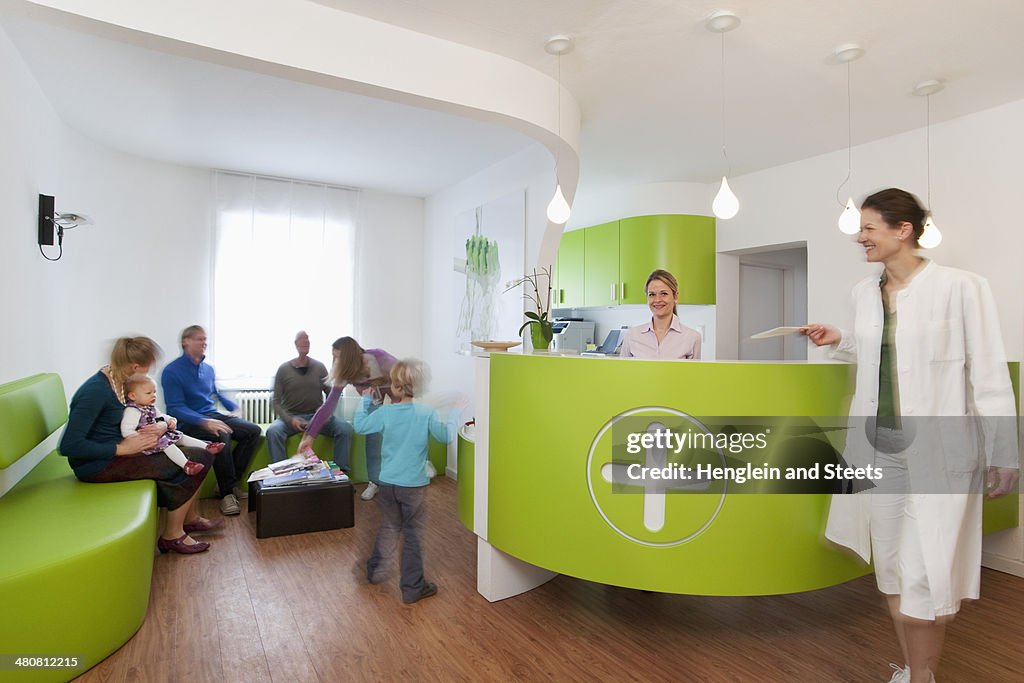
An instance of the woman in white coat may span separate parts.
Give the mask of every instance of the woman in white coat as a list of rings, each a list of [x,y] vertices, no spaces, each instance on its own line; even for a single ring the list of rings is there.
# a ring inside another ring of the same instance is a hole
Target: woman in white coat
[[[844,458],[852,466],[875,465],[884,473],[871,495],[837,495],[832,498],[826,537],[854,550],[867,562],[873,555],[878,589],[885,594],[905,664],[894,672],[890,681],[933,682],[947,625],[959,609],[961,600],[978,598],[980,581],[982,489],[992,498],[1016,489],[1018,463],[1014,417],[1016,411],[993,298],[987,282],[975,274],[934,264],[916,253],[927,214],[913,194],[889,188],[868,197],[862,205],[859,242],[869,262],[884,264],[882,273],[858,283],[853,289],[854,323],[852,332],[821,324],[809,324],[802,330],[815,345],[832,345],[833,356],[857,362],[856,388],[851,407],[851,424]]]

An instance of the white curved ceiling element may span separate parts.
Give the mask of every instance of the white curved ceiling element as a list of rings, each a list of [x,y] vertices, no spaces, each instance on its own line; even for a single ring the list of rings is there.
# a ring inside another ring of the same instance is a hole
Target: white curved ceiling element
[[[434,109],[446,106],[467,118],[491,112],[489,120],[515,130],[536,126],[528,135],[554,151],[556,60],[542,50],[546,36],[562,32],[572,34],[577,48],[562,59],[563,105],[562,137],[582,153],[580,184],[586,195],[659,182],[716,183],[722,174],[721,127],[720,37],[704,29],[704,18],[723,5],[715,0],[282,0],[158,3],[99,0],[3,0],[3,4],[56,7],[133,28],[117,37],[135,36],[138,43],[299,81]],[[909,92],[922,78],[941,78],[948,87],[932,99],[932,124],[1024,99],[1024,44],[1018,33],[1024,22],[1024,3],[1019,0],[899,0],[772,0],[731,0],[726,6],[743,18],[741,27],[727,36],[726,124],[733,177],[846,148],[846,69],[828,59],[836,45],[856,41],[868,51],[852,68],[853,145],[924,127],[924,102]],[[584,113],[580,142],[572,129],[579,111],[566,95],[572,93]],[[482,135],[465,137],[477,152],[496,142]],[[360,78],[378,85],[361,89]]]
[[[561,123],[557,114],[556,83],[550,77],[513,59],[302,0],[277,0],[272,3],[253,3],[246,0],[183,0],[173,3],[117,3],[81,0],[35,0],[17,4],[47,9],[26,14],[123,44],[143,46],[148,50],[216,65],[213,79],[202,86],[215,89],[219,78],[231,83],[227,68],[252,72],[251,90],[257,93],[267,77],[317,86],[328,92],[319,93],[320,105],[348,108],[374,107],[370,97],[426,111],[426,122],[435,111],[435,124],[440,125],[440,113],[471,119],[466,131],[484,141],[483,128],[472,126],[473,121],[501,126],[534,139],[559,157],[559,179],[569,200],[575,193],[578,176],[579,107],[569,92],[562,90]],[[289,104],[276,89],[276,102],[256,100],[254,106],[280,106],[286,115]],[[389,113],[398,120],[385,123],[395,127],[415,119],[392,108]],[[497,154],[506,153],[517,141],[498,135]],[[428,194],[439,187],[425,187],[411,194]],[[252,91],[237,101],[245,107]],[[336,97],[339,91],[362,99]],[[232,111],[220,111],[213,115],[232,116]],[[151,55],[155,62],[165,58]]]

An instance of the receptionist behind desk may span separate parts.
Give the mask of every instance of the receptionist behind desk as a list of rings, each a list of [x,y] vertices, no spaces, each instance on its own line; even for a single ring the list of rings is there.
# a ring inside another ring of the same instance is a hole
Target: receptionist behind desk
[[[698,332],[683,325],[675,314],[675,308],[678,302],[678,284],[676,278],[666,270],[657,269],[651,273],[645,286],[648,304],[653,317],[650,321],[631,328],[626,333],[620,351],[620,356],[647,359],[690,359],[699,360],[701,356],[701,338]]]

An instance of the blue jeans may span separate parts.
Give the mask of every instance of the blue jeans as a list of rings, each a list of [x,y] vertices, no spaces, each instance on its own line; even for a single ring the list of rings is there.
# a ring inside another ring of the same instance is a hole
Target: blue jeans
[[[352,426],[332,415],[319,432],[325,435],[334,437],[333,450],[333,461],[343,470],[348,471],[350,467],[350,456],[351,436],[353,432]],[[292,425],[279,418],[266,429],[266,436],[270,458],[273,463],[287,458],[286,447],[286,441],[288,437],[299,432]],[[293,416],[309,422],[314,414],[297,414]]]
[[[207,441],[225,443],[225,448],[216,456],[213,467],[221,498],[231,493],[251,461],[263,432],[259,426],[241,418],[217,412],[203,414],[207,418],[216,419],[226,423],[233,432],[227,433],[215,434],[206,430],[205,426],[196,425],[179,421],[178,429],[190,436]],[[233,447],[232,441],[237,442]]]
[[[381,515],[381,526],[378,532],[372,555],[367,563],[367,578],[375,583],[382,579],[397,549],[400,537],[404,537],[401,553],[401,578],[400,585],[404,601],[416,600],[422,593],[425,585],[423,568],[422,537],[426,519],[425,499],[426,487],[404,487],[381,483],[376,498]]]

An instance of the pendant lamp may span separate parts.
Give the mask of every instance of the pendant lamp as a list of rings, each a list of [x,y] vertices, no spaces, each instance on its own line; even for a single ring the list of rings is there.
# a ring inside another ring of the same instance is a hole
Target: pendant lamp
[[[726,172],[723,176],[719,190],[712,203],[712,211],[716,217],[725,220],[733,218],[739,212],[739,200],[730,188],[727,178],[729,171],[728,159],[726,149],[725,102],[725,33],[735,29],[741,24],[738,16],[729,10],[720,10],[712,14],[706,21],[706,28],[710,31],[721,34],[721,130],[722,152],[725,163]]]
[[[844,204],[841,199],[841,193],[843,188],[850,180],[852,176],[852,105],[851,82],[851,62],[865,55],[865,50],[855,43],[846,43],[835,48],[833,52],[834,62],[846,65],[847,73],[847,110],[848,154],[847,175],[837,188],[836,199],[840,206],[845,206],[838,219],[838,226],[841,232],[850,235],[857,234],[860,229],[860,213],[855,204],[851,193]]]
[[[557,55],[558,71],[557,112],[558,120],[557,127],[559,140],[561,136],[561,56],[573,49],[573,41],[568,35],[556,35],[549,38],[544,46],[547,53]],[[556,224],[563,224],[567,222],[570,216],[571,208],[565,198],[558,181],[558,158],[556,153],[555,177],[556,175],[556,186],[553,196],[547,207],[547,217],[550,222]]]
[[[930,79],[917,84],[911,92],[916,96],[926,97],[926,166],[927,172],[926,183],[928,211],[929,211],[919,243],[922,248],[929,249],[937,247],[942,242],[942,234],[938,227],[934,224],[931,213],[930,182],[930,96],[944,89],[944,83],[935,79]]]

